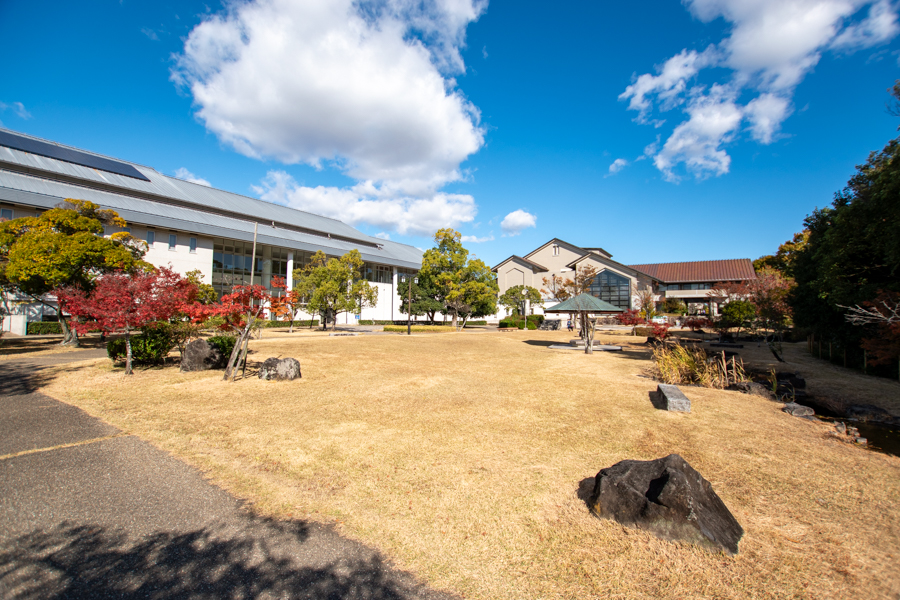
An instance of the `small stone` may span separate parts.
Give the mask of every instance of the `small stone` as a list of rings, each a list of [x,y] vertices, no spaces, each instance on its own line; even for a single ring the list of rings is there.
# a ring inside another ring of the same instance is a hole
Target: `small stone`
[[[836,423],[835,428],[836,429],[838,433],[844,434],[847,432],[847,428],[845,424],[843,422],[840,422]]]
[[[798,417],[814,416],[815,412],[812,408],[795,403],[786,403],[782,410],[793,416]]]
[[[259,369],[259,378],[265,380],[293,380],[301,377],[300,363],[295,358],[286,358],[282,359],[274,358],[268,358]]]
[[[690,401],[676,385],[668,384],[659,384],[656,393],[657,399],[661,405],[665,407],[665,410],[677,412],[691,412],[691,405]]]
[[[857,437],[855,440],[856,443],[862,446],[867,446],[867,438],[861,437]]]

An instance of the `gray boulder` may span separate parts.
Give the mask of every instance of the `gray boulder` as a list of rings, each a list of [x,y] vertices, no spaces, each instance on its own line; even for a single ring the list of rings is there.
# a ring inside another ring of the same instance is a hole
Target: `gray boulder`
[[[286,358],[282,359],[274,358],[270,358],[265,360],[259,371],[259,378],[265,380],[291,380],[301,378],[301,371],[300,364],[295,358]]]
[[[223,366],[224,358],[219,349],[215,346],[210,344],[204,339],[197,339],[188,343],[185,347],[181,362],[181,371],[186,372],[201,371],[219,368]]]
[[[645,529],[663,539],[689,542],[732,555],[738,553],[738,544],[744,532],[740,525],[714,491],[710,483],[676,453],[666,457],[650,461],[625,460],[600,471],[595,479],[594,491],[588,503],[592,513],[599,517],[612,519],[624,525]]]
[[[663,410],[678,412],[691,412],[691,405],[690,401],[676,385],[668,384],[659,384],[655,393],[654,401],[654,405]]]
[[[793,416],[800,417],[814,416],[815,412],[812,408],[795,403],[791,402],[792,403],[786,403],[782,410]]]

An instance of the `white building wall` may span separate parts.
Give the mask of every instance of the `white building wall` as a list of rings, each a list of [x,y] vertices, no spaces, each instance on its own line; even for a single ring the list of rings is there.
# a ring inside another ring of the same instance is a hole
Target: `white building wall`
[[[154,242],[148,245],[148,251],[143,259],[157,267],[168,267],[182,275],[194,270],[201,271],[204,283],[212,284],[213,242],[212,238],[197,236],[199,235],[167,230],[151,229],[141,226],[131,226],[130,230],[134,238],[147,242],[149,230],[154,232]],[[170,235],[175,235],[176,245],[171,249],[169,242]],[[196,249],[192,252],[190,248],[192,238],[196,240]]]

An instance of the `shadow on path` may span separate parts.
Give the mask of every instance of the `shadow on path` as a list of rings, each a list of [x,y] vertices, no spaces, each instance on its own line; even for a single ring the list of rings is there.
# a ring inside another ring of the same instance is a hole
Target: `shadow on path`
[[[290,552],[281,551],[280,544],[305,542],[311,533],[306,523],[285,523],[247,517],[247,531],[229,532],[227,526],[214,525],[198,530],[179,533],[157,533],[134,541],[120,530],[66,522],[48,530],[38,530],[0,544],[0,597],[24,600],[86,598],[146,599],[243,598],[389,599],[450,597],[431,591],[393,570],[376,555],[334,558],[315,565],[295,563]]]

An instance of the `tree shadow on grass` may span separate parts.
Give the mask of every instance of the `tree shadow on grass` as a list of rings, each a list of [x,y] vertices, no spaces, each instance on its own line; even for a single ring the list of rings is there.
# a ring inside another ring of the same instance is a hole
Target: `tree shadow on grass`
[[[335,552],[324,552],[322,556],[305,557],[305,565],[295,559],[298,545],[308,541],[311,529],[303,522],[282,522],[248,517],[250,528],[236,534],[228,526],[214,525],[193,531],[178,533],[162,532],[136,539],[129,538],[124,532],[95,525],[61,524],[49,530],[37,530],[0,544],[0,596],[19,600],[93,598],[133,600],[158,599],[285,598],[394,600],[408,598],[450,598],[422,586],[408,574],[394,570],[373,552],[341,552],[342,558],[334,558]],[[301,548],[301,554],[315,549]]]
[[[51,372],[50,365],[22,365],[7,361],[0,361],[0,396],[10,396],[25,395],[34,393],[54,379],[61,372],[76,372],[84,368],[84,366],[58,367]]]

